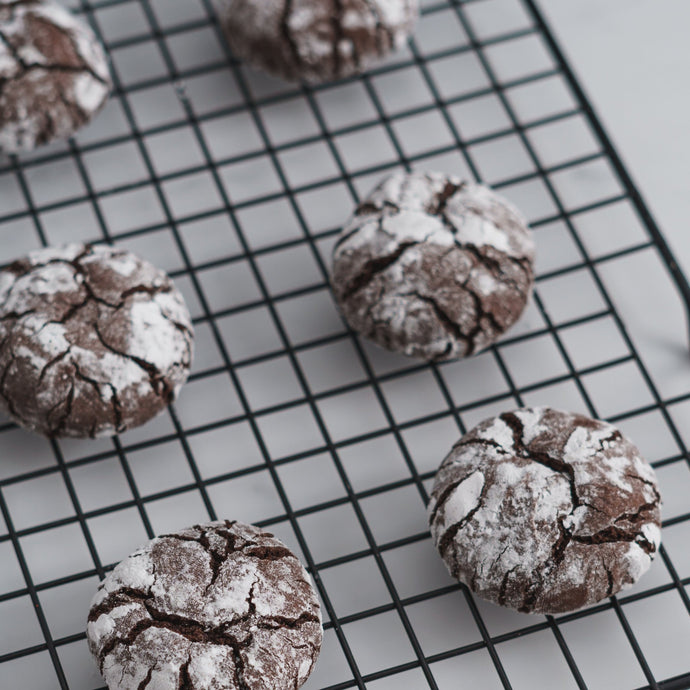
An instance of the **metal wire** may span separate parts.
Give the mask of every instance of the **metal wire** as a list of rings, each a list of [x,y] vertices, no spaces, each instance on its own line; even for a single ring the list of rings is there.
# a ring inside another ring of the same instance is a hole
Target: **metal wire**
[[[495,682],[506,689],[519,685],[501,652],[509,643],[540,634],[549,635],[576,687],[587,688],[589,682],[563,629],[606,612],[614,615],[648,688],[670,690],[690,687],[690,671],[672,678],[658,677],[629,619],[629,605],[674,591],[689,614],[688,577],[682,577],[665,547],[660,555],[670,581],[610,599],[583,611],[557,617],[527,618],[508,631],[496,632],[466,588],[449,582],[404,595],[390,557],[429,540],[425,527],[386,539],[379,537],[366,508],[402,490],[425,504],[433,471],[420,465],[408,436],[432,424],[451,423],[459,436],[475,413],[493,406],[513,407],[529,400],[530,394],[571,383],[591,416],[601,417],[599,402],[586,385],[587,377],[633,365],[652,399],[608,417],[619,423],[649,412],[657,412],[679,452],[654,459],[657,468],[688,464],[688,449],[668,406],[690,399],[690,394],[663,397],[600,275],[601,265],[656,250],[689,311],[690,287],[533,0],[442,0],[425,3],[422,22],[456,21],[455,39],[440,47],[412,39],[406,54],[343,84],[358,87],[367,99],[368,116],[333,126],[323,103],[333,85],[266,88],[227,52],[210,0],[201,0],[190,19],[178,24],[161,21],[161,4],[153,0],[79,0],[77,5],[113,55],[114,95],[122,114],[123,131],[103,137],[70,140],[68,145],[0,162],[0,179],[13,180],[22,204],[0,212],[0,235],[18,221],[31,224],[41,245],[52,241],[44,219],[66,210],[87,207],[95,220],[91,240],[117,243],[136,242],[166,231],[180,262],[171,272],[195,306],[194,326],[205,330],[216,360],[197,365],[188,385],[225,381],[238,401],[219,417],[189,423],[180,405],[172,407],[160,428],[77,452],[58,441],[49,444],[55,463],[0,476],[0,513],[6,525],[0,544],[11,545],[24,585],[0,591],[0,605],[29,597],[43,641],[0,652],[0,673],[13,662],[48,653],[54,680],[45,687],[87,688],[65,665],[63,650],[85,644],[84,632],[56,635],[44,610],[43,596],[64,586],[103,577],[115,565],[104,558],[93,524],[134,511],[149,538],[156,533],[151,508],[165,500],[194,494],[200,501],[197,522],[226,516],[214,494],[221,487],[267,475],[278,499],[279,515],[260,515],[259,525],[290,530],[319,591],[329,632],[345,664],[340,676],[318,686],[329,690],[373,686],[379,681],[415,678],[395,687],[447,688],[437,672],[443,662],[485,654]],[[538,274],[534,306],[542,325],[510,334],[484,356],[502,379],[501,389],[458,404],[445,365],[404,362],[388,368],[341,323],[307,338],[296,339],[282,312],[288,304],[328,295],[328,267],[323,255],[339,228],[315,228],[303,203],[305,196],[341,185],[352,207],[359,199],[362,184],[396,167],[415,168],[451,157],[478,181],[487,177],[481,148],[510,141],[521,149],[524,166],[504,176],[488,175],[491,185],[508,193],[538,183],[551,210],[531,219],[536,230],[560,223],[574,249],[568,264]],[[449,596],[460,598],[476,628],[477,640],[430,653],[410,612],[413,607]],[[25,554],[27,539],[74,526],[83,539],[92,565],[51,579],[36,578]],[[593,256],[578,227],[580,217],[625,205],[634,211],[644,238]],[[55,478],[63,482],[70,510],[27,526],[17,526],[7,495],[30,481]],[[194,448],[200,438],[245,424],[258,450],[256,460],[207,475]],[[386,602],[343,614],[328,578],[340,567],[362,563],[369,558],[387,596]],[[405,658],[372,670],[363,660],[355,629],[382,619],[396,621],[410,650]],[[152,491],[139,488],[132,457],[178,443],[190,480]],[[564,321],[553,317],[544,298],[550,280],[586,275],[601,297],[601,305]],[[351,477],[347,453],[390,439],[406,473],[363,488]],[[531,134],[576,118],[590,128],[596,149],[547,164]],[[624,345],[619,355],[577,367],[563,338],[566,331],[610,322]],[[282,472],[314,459],[329,466],[339,494],[296,508]],[[347,510],[362,533],[357,547],[321,558],[306,521]],[[555,179],[589,164],[608,164],[618,190],[576,206],[566,201]],[[103,466],[116,462],[132,498],[85,508],[74,474]],[[520,384],[507,358],[511,349],[548,338],[564,364],[563,371]],[[269,350],[232,356],[222,324],[261,311],[276,336]],[[304,358],[320,348],[348,347],[359,376],[315,389]],[[369,396],[382,418],[379,427],[343,435],[333,430],[327,405],[357,395]],[[256,405],[246,376],[258,366],[282,363],[289,365],[293,391],[289,399]],[[276,452],[267,436],[267,419],[306,412],[317,440],[306,448]],[[140,189],[152,193],[161,219],[115,231],[104,207]],[[237,246],[226,254],[198,260],[185,237],[187,226],[221,219],[234,234]],[[295,218],[297,233],[257,247],[245,214],[278,202]],[[440,402],[431,411],[400,418],[388,390],[416,375],[434,382]],[[217,154],[209,144],[205,127],[237,115],[250,122],[258,142],[254,150]],[[260,160],[277,180],[276,190],[234,201],[223,174],[233,166]],[[525,119],[511,98],[516,90],[553,82],[566,85],[571,105]],[[105,186],[95,181],[88,158],[128,145],[141,163],[141,174]],[[314,269],[309,281],[275,290],[262,262],[290,250],[302,250]],[[37,170],[71,161],[82,191],[37,201],[30,179]],[[208,290],[208,275],[240,266],[257,290],[242,302],[217,306]],[[266,119],[268,109],[298,102],[313,119],[313,132],[276,142]],[[153,137],[185,132],[199,155],[161,172],[148,144]],[[201,110],[189,87],[194,80],[221,73],[233,79],[237,97],[233,103]],[[527,72],[505,77],[491,53],[524,41],[535,42],[547,57]],[[503,114],[503,124],[465,137],[453,110],[493,98]],[[359,166],[350,166],[340,142],[375,130],[383,132],[392,154]],[[468,58],[478,64],[484,83],[449,95],[436,71],[441,64]],[[429,92],[426,102],[390,109],[381,90],[382,80],[412,75]],[[172,43],[195,32],[214,38],[223,50],[202,63],[180,68]],[[445,143],[409,150],[400,128],[413,119],[438,116],[448,136]],[[215,203],[180,214],[169,185],[187,181],[203,173]],[[316,179],[293,180],[288,156],[312,146],[324,147],[333,165]],[[135,99],[172,88],[178,109],[163,122],[142,125]],[[133,81],[122,75],[119,54],[146,46],[160,59],[160,74]],[[480,31],[473,10],[489,5],[521,11],[523,20],[500,34]],[[108,16],[136,8],[142,24],[119,38],[109,39]],[[690,510],[665,520],[664,527],[681,525],[690,519]],[[16,431],[11,423],[0,424],[0,443]],[[15,257],[0,255],[0,264]]]

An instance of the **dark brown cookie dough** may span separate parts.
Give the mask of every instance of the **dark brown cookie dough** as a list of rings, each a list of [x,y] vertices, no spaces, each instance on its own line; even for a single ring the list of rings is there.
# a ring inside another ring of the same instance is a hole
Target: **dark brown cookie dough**
[[[60,5],[52,0],[0,0],[0,152],[13,152],[32,149],[55,139],[66,138],[91,119],[104,104],[110,89],[110,77],[104,52],[90,28]]]
[[[381,183],[359,207],[340,235],[334,250],[332,284],[339,307],[351,327],[387,349],[429,360],[440,360],[471,355],[489,346],[520,317],[526,305],[533,283],[534,244],[531,233],[517,210],[485,186],[468,183],[437,173],[397,173]]]
[[[412,30],[419,13],[417,0],[273,0],[217,0],[222,27],[234,53],[254,66],[287,80],[296,81],[320,82],[342,78],[360,72],[372,61],[402,47]]]
[[[193,690],[294,690],[306,682],[321,648],[322,632],[319,604],[308,575],[296,556],[270,533],[242,523],[225,521],[200,525],[155,539],[120,563],[101,584],[91,604],[87,630],[88,643],[110,690],[144,690],[148,687]]]
[[[188,375],[193,351],[193,335],[189,313],[180,293],[164,272],[126,251],[104,246],[88,247],[74,243],[63,247],[39,250],[0,271],[0,404],[20,425],[50,437],[91,437],[112,435],[147,422],[173,400]]]
[[[648,569],[660,543],[660,498],[655,473],[633,445],[608,423],[545,408],[519,410],[485,421],[465,435],[454,447],[438,471],[428,509],[433,540],[451,573],[478,595],[494,603],[529,613],[559,613],[572,611],[594,603],[632,585]]]

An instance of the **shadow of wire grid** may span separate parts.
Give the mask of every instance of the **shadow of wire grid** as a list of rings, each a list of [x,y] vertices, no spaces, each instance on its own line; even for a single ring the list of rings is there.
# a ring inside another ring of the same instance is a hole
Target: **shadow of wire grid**
[[[0,264],[43,244],[103,240],[134,250],[170,271],[191,305],[197,333],[197,357],[192,377],[175,406],[149,425],[112,440],[47,442],[0,422],[0,688],[95,690],[103,685],[87,652],[83,630],[87,605],[100,577],[148,537],[211,518],[240,519],[268,527],[301,555],[315,579],[324,609],[325,639],[321,659],[305,688],[437,689],[476,688],[689,688],[690,476],[686,454],[690,385],[679,301],[656,249],[649,219],[592,116],[530,0],[428,0],[409,48],[362,77],[312,88],[287,85],[246,69],[228,55],[208,0],[74,0],[110,49],[116,90],[104,113],[75,139],[14,160],[0,159]],[[582,612],[555,618],[521,616],[480,602],[450,580],[430,543],[423,511],[434,471],[459,434],[483,418],[522,404],[546,404],[608,418],[632,436],[657,468],[665,499],[663,548],[650,573],[633,589]],[[525,210],[540,248],[536,297],[524,318],[495,348],[468,361],[427,366],[386,353],[352,336],[338,315],[327,286],[329,255],[337,231],[356,203],[383,175],[397,168],[432,169],[488,181]]]

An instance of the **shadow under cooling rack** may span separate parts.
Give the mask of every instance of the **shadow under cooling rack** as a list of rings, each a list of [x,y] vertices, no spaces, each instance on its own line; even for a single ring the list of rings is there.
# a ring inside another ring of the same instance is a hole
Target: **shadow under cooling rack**
[[[40,245],[79,241],[116,243],[149,258],[172,274],[193,311],[198,347],[193,373],[178,402],[151,424],[117,438],[92,442],[44,441],[0,421],[0,687],[95,689],[103,686],[86,647],[83,618],[98,581],[120,559],[153,535],[214,518],[242,519],[268,527],[303,557],[320,593],[326,630],[323,653],[305,689],[474,688],[689,688],[690,472],[687,453],[690,387],[683,322],[690,291],[664,240],[532,0],[423,1],[423,16],[407,49],[361,77],[316,87],[287,85],[246,69],[227,52],[209,0],[82,0],[70,3],[91,22],[109,49],[115,82],[113,97],[100,117],[73,140],[19,158],[0,159],[0,265]],[[633,588],[584,611],[556,617],[523,616],[478,601],[448,577],[429,540],[424,510],[434,471],[458,436],[481,419],[522,404],[547,404],[611,420],[634,439],[657,469],[664,497],[663,547],[650,572]],[[328,287],[330,252],[338,230],[359,199],[384,175],[397,169],[435,169],[488,182],[522,208],[536,234],[539,252],[536,297],[522,321],[492,349],[467,361],[424,365],[376,349],[350,333],[336,311]]]

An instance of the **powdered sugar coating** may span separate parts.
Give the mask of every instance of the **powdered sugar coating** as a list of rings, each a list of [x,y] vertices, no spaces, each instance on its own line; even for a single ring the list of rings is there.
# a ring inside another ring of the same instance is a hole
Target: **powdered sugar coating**
[[[332,283],[338,304],[350,325],[382,346],[408,355],[435,360],[466,356],[481,351],[493,342],[517,320],[525,308],[533,283],[534,242],[524,220],[516,209],[485,186],[467,183],[439,173],[397,173],[383,181],[358,208],[354,216],[343,230],[334,249]]]
[[[188,376],[193,350],[193,336],[190,316],[182,297],[165,273],[129,252],[109,247],[76,244],[40,250],[0,271],[0,403],[19,424],[48,436],[94,437],[112,435],[148,421],[173,399]]]
[[[13,152],[32,149],[55,139],[66,138],[91,119],[105,103],[111,86],[106,56],[91,29],[83,22],[53,0],[0,0],[0,151]]]
[[[529,613],[561,613],[585,607],[632,585],[648,568],[660,544],[660,497],[654,472],[633,444],[607,423],[546,408],[521,409],[481,423],[458,441],[439,469],[428,508],[433,539],[452,575],[469,586],[473,592],[495,603]]]
[[[375,59],[380,59],[393,50],[400,49],[411,32],[419,13],[418,0],[325,0],[317,3],[312,0],[216,0],[223,28],[230,44],[237,56],[260,68],[285,79],[319,82],[341,78],[360,72]]]
[[[88,643],[110,690],[142,690],[146,688],[183,688],[193,690],[294,690],[305,682],[318,655],[322,638],[320,608],[308,575],[296,556],[271,534],[250,525],[226,521],[200,525],[154,539],[119,564],[100,585],[91,605],[87,630]]]

